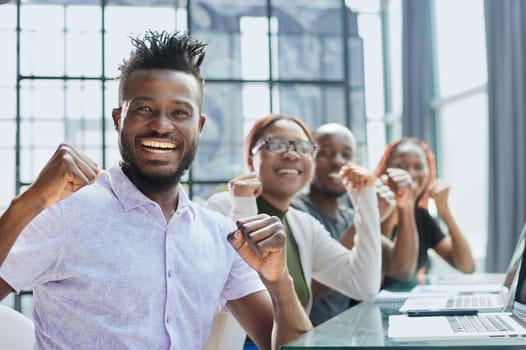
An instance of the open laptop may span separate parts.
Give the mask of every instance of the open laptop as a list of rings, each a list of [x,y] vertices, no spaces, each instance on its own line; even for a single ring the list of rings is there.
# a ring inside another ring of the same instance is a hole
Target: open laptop
[[[513,299],[513,292],[511,289],[511,285],[514,278],[523,254],[522,254],[526,246],[526,222],[523,226],[507,269],[504,280],[498,293],[477,293],[450,295],[445,295],[418,297],[418,296],[407,298],[399,309],[400,312],[409,312],[435,310],[464,309],[474,309],[483,312],[489,312],[504,311],[504,309]]]
[[[503,338],[526,338],[526,263],[523,258],[526,251],[523,247],[522,258],[519,266],[519,272],[515,274],[510,290],[514,290],[511,304],[511,312],[483,313],[470,316],[445,316],[411,317],[407,315],[393,315],[389,317],[388,337],[396,341],[420,341],[443,340],[476,339]]]

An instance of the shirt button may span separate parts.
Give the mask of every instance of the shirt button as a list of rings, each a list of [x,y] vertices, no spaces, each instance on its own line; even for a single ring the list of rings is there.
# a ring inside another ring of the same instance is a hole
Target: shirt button
[[[171,323],[171,318],[169,315],[166,319],[166,323],[169,323],[167,324]]]
[[[173,271],[169,270],[171,271],[168,271],[168,277],[171,278],[172,278],[174,274]]]

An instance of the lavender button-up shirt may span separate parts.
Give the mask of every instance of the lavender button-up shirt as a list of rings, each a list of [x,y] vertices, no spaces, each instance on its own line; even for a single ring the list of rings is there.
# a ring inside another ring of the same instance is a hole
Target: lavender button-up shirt
[[[139,191],[117,165],[98,179],[95,184],[86,187],[40,214],[23,232],[0,269],[0,276],[18,292],[25,287],[33,288],[33,313],[38,349],[199,349],[207,338],[216,307],[228,301],[264,289],[256,273],[245,264],[226,240],[226,235],[236,227],[231,220],[191,202],[180,186],[178,208],[168,223],[159,206]]]

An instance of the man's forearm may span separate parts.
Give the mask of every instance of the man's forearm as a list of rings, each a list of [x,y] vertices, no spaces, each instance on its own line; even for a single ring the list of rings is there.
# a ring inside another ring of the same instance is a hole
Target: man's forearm
[[[279,346],[287,342],[312,329],[312,325],[298,298],[294,289],[292,278],[288,275],[282,281],[269,283],[264,282],[271,296],[274,312],[273,349],[279,349]]]

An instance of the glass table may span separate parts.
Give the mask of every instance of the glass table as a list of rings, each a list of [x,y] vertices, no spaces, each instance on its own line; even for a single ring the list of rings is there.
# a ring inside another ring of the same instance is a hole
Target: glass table
[[[401,301],[396,302],[374,303],[369,301],[361,303],[323,323],[292,341],[282,346],[281,350],[304,349],[378,349],[382,348],[403,349],[512,349],[526,349],[526,338],[470,340],[415,342],[400,342],[394,341],[387,337],[388,321],[389,315],[398,314],[398,308],[402,305]],[[394,286],[397,291],[409,289],[419,282],[415,283],[408,283],[404,285]],[[422,283],[426,284],[432,281],[438,281],[436,277],[427,279]]]

